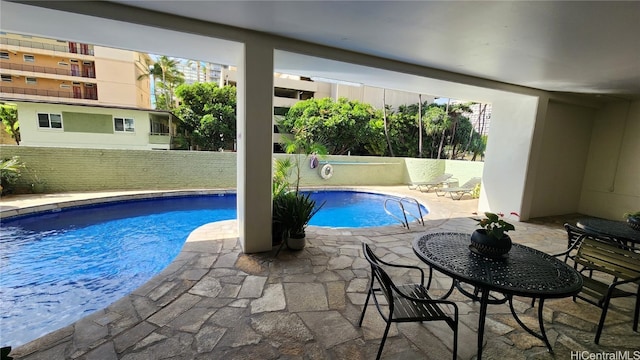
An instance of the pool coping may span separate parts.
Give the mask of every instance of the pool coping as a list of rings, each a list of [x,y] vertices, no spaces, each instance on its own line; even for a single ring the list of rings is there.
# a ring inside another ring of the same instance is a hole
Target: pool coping
[[[7,219],[34,214],[41,212],[53,212],[65,209],[102,204],[122,202],[122,201],[141,200],[156,198],[160,198],[203,195],[212,195],[224,193],[231,193],[235,194],[235,190],[227,189],[222,189],[196,190],[167,190],[145,191],[115,192],[66,193],[60,196],[69,196],[72,200],[57,200],[52,197],[60,194],[43,194],[39,201],[45,200],[45,204],[39,204],[23,206],[18,206],[5,205],[8,201],[0,202],[0,219]],[[12,200],[20,202],[20,199],[13,198]]]
[[[78,199],[64,200],[61,201],[54,198],[48,198],[48,196],[54,196],[57,194],[45,194],[40,196],[39,200],[46,199],[45,203],[25,206],[15,206],[7,205],[6,199],[0,200],[0,219],[6,220],[41,213],[55,212],[67,209],[94,205],[160,198],[180,197],[206,195],[229,194],[237,194],[236,189],[230,189],[204,189],[182,190],[165,190],[118,192],[74,193],[68,193],[67,196],[78,196],[82,198]],[[300,191],[354,191],[363,192],[400,197],[406,197],[402,194],[389,192],[368,187],[317,186],[319,187],[301,187]],[[431,211],[427,204],[418,200],[418,203],[423,206],[431,213]]]

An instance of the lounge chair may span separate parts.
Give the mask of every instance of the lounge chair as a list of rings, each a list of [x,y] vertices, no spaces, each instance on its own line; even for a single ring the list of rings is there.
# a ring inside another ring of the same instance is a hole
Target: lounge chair
[[[439,187],[451,180],[453,174],[445,173],[436,177],[429,181],[421,182],[412,182],[408,185],[410,189],[417,189],[423,192],[427,192],[432,189]]]
[[[471,195],[476,186],[481,183],[481,177],[474,177],[462,185],[458,187],[442,188],[436,188],[435,191],[437,196],[444,196],[448,193],[452,199],[456,200],[460,200],[465,194]],[[453,197],[454,192],[458,198]]]

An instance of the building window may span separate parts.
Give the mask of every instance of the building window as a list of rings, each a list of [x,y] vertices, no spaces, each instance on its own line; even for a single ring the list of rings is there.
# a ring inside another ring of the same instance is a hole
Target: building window
[[[1,75],[1,81],[4,82],[12,82],[12,76],[10,75]]]
[[[32,55],[24,54],[23,57],[24,62],[35,62],[35,58],[34,55]]]
[[[0,59],[9,59],[9,52],[2,51],[1,53],[0,51]]]
[[[33,77],[27,77],[25,78],[26,84],[33,85],[37,84],[37,78]]]
[[[62,118],[60,114],[38,113],[38,124],[39,128],[62,129]]]
[[[135,132],[134,119],[128,118],[119,118],[115,117],[114,120],[114,128],[116,132]]]

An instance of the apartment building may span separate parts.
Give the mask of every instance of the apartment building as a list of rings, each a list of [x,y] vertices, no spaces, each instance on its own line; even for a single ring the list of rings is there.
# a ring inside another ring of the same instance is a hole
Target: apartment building
[[[155,111],[151,109],[150,77],[145,77],[151,59],[148,54],[69,41],[35,37],[2,32],[0,36],[0,101],[17,105],[22,140],[20,145],[31,146],[52,146],[133,149],[171,149],[177,121],[174,115],[165,111]],[[2,144],[14,144],[14,140],[5,137],[0,139]]]
[[[150,59],[147,54],[69,41],[44,38],[1,32],[0,37],[0,95],[4,98],[33,100],[54,102],[61,101],[69,103],[135,107],[147,109],[151,108],[149,78],[138,78],[147,71],[147,63]]]
[[[198,82],[211,82],[220,83],[222,70],[226,66],[222,65],[200,61],[192,61],[190,60],[186,61],[181,61],[176,67],[184,76],[185,84],[192,84]]]

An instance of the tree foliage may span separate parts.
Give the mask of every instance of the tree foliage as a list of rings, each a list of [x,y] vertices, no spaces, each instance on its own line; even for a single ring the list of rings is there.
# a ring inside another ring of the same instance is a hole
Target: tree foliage
[[[154,94],[156,101],[156,109],[173,110],[175,107],[174,96],[175,90],[179,85],[184,83],[184,74],[177,69],[178,60],[170,58],[166,56],[160,56],[156,62],[147,64],[148,68],[147,73],[140,75],[138,79],[150,78],[154,85]]]
[[[398,156],[414,157],[419,156],[419,146],[420,130],[423,135],[422,143],[423,149],[422,156],[432,158],[445,158],[445,149],[449,157],[453,159],[462,157],[464,153],[475,152],[479,155],[484,152],[480,135],[473,127],[469,119],[464,114],[471,112],[468,104],[455,104],[451,106],[423,103],[421,108],[423,117],[422,130],[419,129],[418,111],[420,107],[416,104],[402,105],[388,117],[393,151]]]
[[[419,137],[418,118],[418,104],[405,105],[400,105],[397,110],[389,116],[390,122],[389,121],[391,144],[396,156],[414,157],[418,155],[418,141]]]
[[[350,153],[354,155],[367,155],[373,152],[378,152],[385,147],[384,132],[381,112],[374,109],[371,105],[343,98],[336,101],[329,98],[310,99],[296,103],[279,123],[282,132],[292,133],[296,139],[301,139],[305,143],[318,143],[324,145],[328,153],[340,155]]]
[[[17,107],[14,105],[5,104],[0,106],[0,118],[4,126],[4,130],[14,139],[17,145],[19,145],[21,140],[20,129],[18,118]]]
[[[183,84],[176,89],[176,94],[180,101],[180,105],[176,112],[182,121],[181,128],[187,132],[190,146],[199,145],[203,150],[233,149],[236,133],[236,88],[232,86],[219,87],[216,83],[195,83],[191,85]]]
[[[420,132],[422,132],[423,157],[458,159],[469,153],[475,154],[474,158],[484,153],[484,141],[465,114],[471,112],[469,104],[440,105],[436,104],[418,103],[400,106],[394,111],[388,106],[386,110],[386,119],[381,110],[376,110],[368,104],[342,99],[335,101],[329,98],[323,99],[311,99],[298,103],[291,108],[284,118],[279,121],[282,132],[289,132],[297,139],[307,139],[324,144],[329,154],[375,155],[414,157],[419,156],[420,140]],[[422,111],[422,129],[419,128],[419,110]],[[385,121],[388,137],[385,135]]]
[[[310,154],[317,151],[306,148],[305,144],[321,145],[327,154],[342,155],[346,154],[361,155],[419,157],[459,159],[473,153],[473,160],[484,154],[486,141],[472,125],[466,114],[471,112],[469,104],[438,104],[418,103],[399,106],[395,111],[388,106],[385,113],[368,104],[344,98],[335,101],[330,98],[317,99],[313,98],[295,103],[284,116],[275,116],[280,132],[293,135],[291,141],[283,145],[286,152]],[[181,128],[187,136],[187,142],[204,150],[233,149],[236,132],[236,98],[235,87],[230,86],[220,87],[213,83],[196,83],[192,85],[182,84],[175,90],[181,104],[175,113],[182,119]],[[422,112],[422,127],[421,129],[418,111]],[[422,137],[422,155],[419,151]]]

